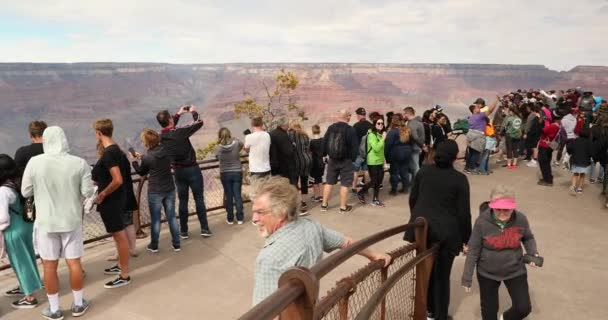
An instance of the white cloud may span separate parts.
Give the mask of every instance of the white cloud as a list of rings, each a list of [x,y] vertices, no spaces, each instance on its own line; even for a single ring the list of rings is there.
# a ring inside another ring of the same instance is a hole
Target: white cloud
[[[304,1],[258,0],[179,1],[55,0],[41,1],[22,0],[18,1],[0,1],[5,13],[43,24],[54,24],[70,29],[61,44],[34,34],[11,40],[0,38],[0,61],[64,62],[70,61],[138,61],[185,63],[263,62],[385,62],[408,63],[425,62],[543,64],[553,68],[566,69],[578,65],[608,65],[608,58],[604,53],[608,48],[603,38],[608,28],[603,20],[608,2],[599,0],[589,0],[573,5],[571,1],[432,0],[427,1],[355,0],[312,0]]]

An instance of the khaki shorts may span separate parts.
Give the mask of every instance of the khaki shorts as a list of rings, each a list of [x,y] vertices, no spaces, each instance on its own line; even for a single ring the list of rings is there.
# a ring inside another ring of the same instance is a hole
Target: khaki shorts
[[[55,261],[63,258],[68,259],[78,259],[82,257],[84,253],[83,234],[82,228],[79,228],[70,232],[45,232],[34,229],[34,235],[35,247],[36,251],[43,260]]]

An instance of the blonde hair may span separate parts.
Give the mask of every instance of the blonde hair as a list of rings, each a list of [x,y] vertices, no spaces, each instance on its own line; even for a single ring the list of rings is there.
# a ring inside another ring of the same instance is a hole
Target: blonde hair
[[[96,120],[93,124],[93,129],[100,132],[103,136],[110,137],[112,137],[113,131],[113,123],[111,119],[105,118],[101,118]]]
[[[506,198],[515,199],[515,190],[512,186],[508,185],[497,185],[491,192],[490,197],[490,201],[496,200],[497,199]]]
[[[229,129],[225,127],[222,127],[218,132],[218,143],[223,145],[227,145],[231,143],[232,141],[231,133]]]
[[[410,141],[411,137],[411,130],[408,128],[403,119],[398,119],[400,120],[397,120],[394,126],[399,130],[399,141],[402,143],[407,143]]]
[[[288,179],[281,177],[275,176],[267,179],[257,184],[255,190],[251,195],[252,199],[254,200],[263,196],[268,196],[268,205],[271,211],[274,216],[287,219],[287,221],[295,221],[298,217],[297,210],[299,193],[296,187],[289,183]]]
[[[292,120],[290,123],[290,129],[296,133],[296,134],[303,135],[307,137],[308,137],[308,135],[303,129],[299,121],[297,120]]]
[[[147,149],[152,149],[156,147],[160,144],[160,137],[158,133],[151,129],[147,128],[145,129],[144,129],[140,135],[140,139],[142,143],[146,148]]]

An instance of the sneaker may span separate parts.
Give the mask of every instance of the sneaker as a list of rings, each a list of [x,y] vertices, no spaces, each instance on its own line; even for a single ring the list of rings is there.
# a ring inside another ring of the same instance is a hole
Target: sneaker
[[[316,203],[322,202],[323,198],[320,196],[318,197],[313,197],[313,201]]]
[[[109,275],[116,275],[120,274],[121,270],[119,266],[117,265],[114,266],[106,269],[104,269],[104,274]]]
[[[581,188],[577,188],[576,191],[577,194],[582,194],[583,193],[583,189]]]
[[[4,295],[9,297],[12,296],[20,296],[25,295],[19,286],[15,288],[5,292]]]
[[[339,211],[340,214],[344,214],[352,212],[353,208],[351,205],[347,205],[346,208],[340,208]]]
[[[307,209],[304,207],[303,207],[300,209],[299,216],[307,216],[309,214]]]
[[[360,203],[362,204],[366,204],[364,193],[360,192],[358,192],[357,195],[357,197]]]
[[[181,250],[181,246],[179,245],[175,246],[177,245],[172,245],[173,251],[176,252],[180,252]]]
[[[71,308],[73,318],[74,317],[79,317],[85,314],[89,308],[90,306],[90,302],[85,299],[82,300],[82,304],[81,306],[77,306],[73,304]]]
[[[532,160],[525,165],[528,167],[538,167],[538,164],[536,160]]]
[[[245,221],[239,220],[237,222],[238,225],[242,225],[244,222]]]
[[[202,229],[201,232],[201,236],[205,237],[206,238],[211,237],[213,235],[211,231],[208,229]]]
[[[121,287],[128,285],[131,281],[131,277],[123,278],[119,275],[117,278],[111,281],[106,283],[104,286],[104,288],[109,289],[113,289]]]
[[[595,184],[596,180],[595,182],[595,179],[589,179],[589,183],[591,184]]]
[[[540,180],[536,183],[541,186],[545,186],[549,187],[553,186],[553,183],[549,183],[543,180]]]
[[[189,236],[188,232],[180,232],[180,238],[183,239],[188,239],[189,237]]]
[[[37,307],[38,303],[38,301],[34,298],[33,300],[29,301],[28,301],[26,297],[23,298],[17,301],[15,301],[11,304],[13,308],[20,309],[31,309]]]
[[[302,201],[301,203],[301,207],[302,209],[306,209],[306,210],[308,209],[307,204],[306,202]]]
[[[226,223],[229,225],[233,225],[234,223],[235,222],[227,219],[226,218]]]
[[[572,185],[569,189],[571,195],[576,196],[577,194],[577,188],[573,186]]]
[[[158,247],[159,246],[154,246],[151,244],[149,244],[146,249],[151,252],[153,253],[157,253],[159,252]],[[119,268],[119,272],[120,274],[120,270]]]
[[[56,312],[52,313],[49,306],[42,311],[42,314],[43,318],[50,320],[63,320],[64,318],[63,314],[61,310],[57,310]]]
[[[328,205],[321,205],[320,207],[320,211],[323,212],[329,211],[328,210]]]
[[[397,191],[395,190],[391,190],[389,193],[389,195],[394,196],[398,195],[397,194]]]
[[[383,207],[385,207],[385,204],[378,199],[376,199],[372,201],[372,206]]]
[[[487,175],[491,174],[487,171],[478,171],[478,173],[476,174],[481,175]]]

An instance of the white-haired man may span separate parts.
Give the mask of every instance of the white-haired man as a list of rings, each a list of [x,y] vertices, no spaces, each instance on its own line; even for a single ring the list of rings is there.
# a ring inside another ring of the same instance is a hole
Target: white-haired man
[[[307,218],[300,218],[297,211],[299,195],[298,190],[285,178],[275,176],[261,183],[253,195],[253,221],[258,228],[260,234],[266,241],[256,260],[255,275],[255,282],[253,296],[253,305],[257,304],[273,293],[278,287],[278,281],[281,274],[291,267],[300,266],[309,268],[321,260],[324,252],[330,252],[336,249],[345,248],[354,241],[334,230],[327,229],[319,223]],[[372,260],[384,260],[387,266],[391,259],[389,255],[367,249],[358,253]]]

